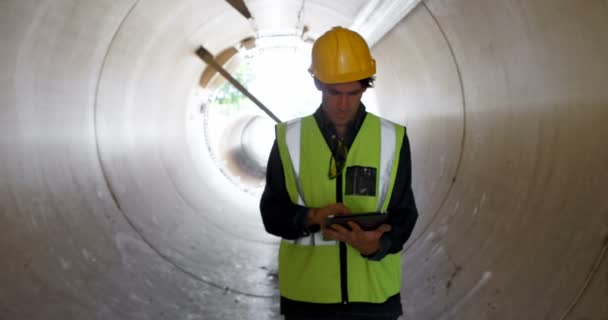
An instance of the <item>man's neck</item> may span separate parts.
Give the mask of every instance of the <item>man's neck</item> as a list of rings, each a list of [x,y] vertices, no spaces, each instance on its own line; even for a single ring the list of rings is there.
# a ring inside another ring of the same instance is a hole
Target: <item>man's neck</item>
[[[338,136],[339,139],[342,140],[344,139],[346,132],[346,131],[348,127],[349,126],[345,125],[343,126],[335,126],[336,132]]]
[[[329,146],[331,146],[336,135],[345,143],[350,146],[351,143],[364,120],[366,112],[363,104],[361,104],[353,123],[345,125],[341,128],[336,127],[333,123],[331,123],[325,114],[321,106],[315,111],[314,116]],[[352,130],[352,133],[348,132]]]

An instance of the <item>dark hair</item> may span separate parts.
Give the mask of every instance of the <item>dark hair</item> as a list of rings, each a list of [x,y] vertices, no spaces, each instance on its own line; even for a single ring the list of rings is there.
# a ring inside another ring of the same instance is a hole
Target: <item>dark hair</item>
[[[370,88],[374,86],[375,77],[373,76],[370,77],[358,80],[362,88]],[[315,87],[316,85],[317,89],[322,90],[321,85],[322,82],[317,78],[313,76],[315,83]]]
[[[358,80],[362,87],[365,88],[370,88],[374,86],[375,77],[373,76],[369,77],[364,79]]]

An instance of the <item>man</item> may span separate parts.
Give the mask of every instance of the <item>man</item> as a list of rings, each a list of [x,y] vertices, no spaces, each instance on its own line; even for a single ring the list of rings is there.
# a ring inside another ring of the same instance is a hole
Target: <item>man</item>
[[[366,42],[358,33],[337,26],[319,38],[313,45],[311,72],[316,86],[322,93],[322,104],[313,115],[276,125],[277,136],[268,161],[266,186],[259,205],[266,231],[283,238],[279,250],[279,287],[281,295],[281,311],[286,320],[301,319],[397,319],[402,313],[400,294],[401,278],[400,252],[405,242],[410,236],[418,216],[411,187],[411,161],[409,143],[404,128],[367,112],[360,100],[365,91],[373,85],[376,67]],[[365,212],[388,212],[388,217],[383,224],[372,230],[364,230],[355,222],[348,222],[348,227],[335,224],[326,227],[327,216]]]

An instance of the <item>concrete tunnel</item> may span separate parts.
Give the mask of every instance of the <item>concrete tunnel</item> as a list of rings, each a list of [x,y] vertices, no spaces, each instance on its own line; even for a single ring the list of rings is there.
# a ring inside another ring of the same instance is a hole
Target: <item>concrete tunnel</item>
[[[216,55],[250,37],[260,41],[279,35],[307,34],[312,39],[334,25],[363,26],[365,31],[388,29],[374,34],[372,52],[378,63],[376,88],[372,90],[378,114],[407,126],[412,147],[413,187],[421,217],[403,252],[403,319],[608,319],[608,126],[608,1],[427,0],[411,4],[407,1],[283,1],[249,0],[244,3],[252,18],[235,9],[239,6],[220,0],[136,1],[5,0],[0,2],[0,254],[0,319],[279,319],[276,268],[277,239],[265,233],[260,221],[256,194],[238,187],[220,171],[206,147],[196,91],[206,65],[194,53],[199,45]],[[412,10],[395,20],[394,16],[409,4]],[[275,109],[279,113],[289,109],[289,101]],[[247,144],[235,138],[238,149]]]

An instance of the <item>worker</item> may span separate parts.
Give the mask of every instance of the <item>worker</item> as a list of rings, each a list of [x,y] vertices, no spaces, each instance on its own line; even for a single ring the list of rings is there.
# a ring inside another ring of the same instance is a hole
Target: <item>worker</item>
[[[280,296],[280,309],[286,320],[310,319],[396,319],[402,314],[401,295],[401,250],[413,231],[418,215],[411,186],[411,161],[409,141],[404,127],[368,112],[361,102],[362,95],[374,85],[376,64],[364,39],[356,32],[340,27],[334,27],[316,40],[312,49],[312,62],[309,69],[316,87],[322,94],[321,106],[311,115],[276,125],[276,138],[268,160],[265,188],[260,201],[261,216],[267,232],[282,238],[279,246],[278,277]],[[368,230],[356,222],[350,221],[345,225],[334,224],[326,225],[327,217],[370,212],[386,213],[386,221]]]

